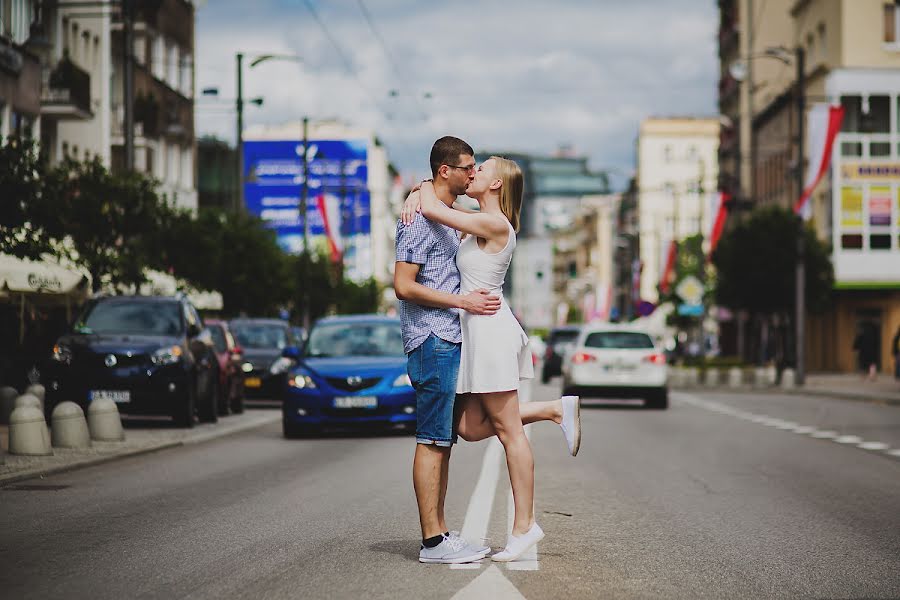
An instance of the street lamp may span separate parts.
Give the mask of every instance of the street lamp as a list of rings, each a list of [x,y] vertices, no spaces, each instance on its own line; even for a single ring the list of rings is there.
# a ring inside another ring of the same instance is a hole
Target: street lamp
[[[243,171],[243,107],[244,103],[243,96],[243,61],[246,55],[242,53],[236,53],[236,69],[237,75],[236,80],[237,94],[236,98],[237,128],[237,146],[236,150],[238,181],[238,188],[235,197],[235,211],[239,210],[244,206]],[[303,62],[300,56],[287,54],[259,54],[253,56],[248,67],[253,68],[268,60],[284,60],[294,62]],[[258,105],[262,104],[262,98],[257,98],[249,101]]]
[[[736,80],[742,81],[748,74],[747,61],[756,58],[773,58],[787,65],[794,64],[796,71],[794,92],[798,118],[796,181],[798,198],[803,194],[804,184],[804,176],[803,169],[804,153],[805,81],[805,49],[798,45],[793,52],[782,46],[767,48],[761,53],[751,55],[735,61],[729,67],[729,72]],[[795,382],[799,387],[805,383],[805,259],[804,226],[802,217],[798,214],[797,219],[796,248],[797,256],[795,271]],[[753,161],[755,155],[751,159],[751,169],[755,171]],[[752,113],[748,118],[752,120]]]

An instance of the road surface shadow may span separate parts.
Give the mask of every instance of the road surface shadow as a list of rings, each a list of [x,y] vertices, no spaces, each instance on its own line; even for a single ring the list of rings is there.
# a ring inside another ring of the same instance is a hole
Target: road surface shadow
[[[623,400],[609,399],[589,398],[581,397],[581,409],[632,410],[646,410],[642,400]]]
[[[369,550],[380,553],[397,555],[407,560],[411,561],[418,562],[418,549],[420,545],[420,541],[416,539],[408,539],[404,540],[386,540],[374,543],[369,546]]]

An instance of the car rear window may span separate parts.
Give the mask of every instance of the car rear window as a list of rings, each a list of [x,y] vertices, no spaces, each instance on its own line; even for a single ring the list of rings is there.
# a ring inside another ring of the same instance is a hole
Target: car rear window
[[[595,332],[588,335],[585,341],[585,347],[607,349],[652,349],[654,346],[652,340],[647,334],[634,332]]]
[[[558,331],[554,332],[551,332],[550,340],[550,344],[554,346],[560,344],[571,343],[575,341],[579,334],[579,331]]]

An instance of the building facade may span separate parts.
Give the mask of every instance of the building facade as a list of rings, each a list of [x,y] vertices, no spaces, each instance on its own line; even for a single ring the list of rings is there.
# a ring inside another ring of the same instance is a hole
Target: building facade
[[[42,65],[35,46],[32,42],[31,27],[38,13],[38,2],[31,0],[0,0],[0,141],[12,136],[36,138],[40,128]]]
[[[857,368],[853,341],[864,330],[877,347],[878,367],[886,373],[892,366],[890,342],[900,326],[900,65],[900,5],[882,0],[773,0],[763,4],[744,0],[720,2],[720,54],[722,77],[718,104],[731,121],[753,124],[737,153],[747,155],[742,175],[733,162],[723,161],[722,187],[727,191],[739,191],[752,206],[764,204],[792,207],[798,196],[797,167],[808,168],[809,156],[797,157],[798,120],[808,115],[797,115],[795,88],[797,77],[796,48],[802,48],[805,59],[805,95],[807,109],[815,103],[841,104],[846,114],[832,151],[830,172],[821,181],[811,196],[812,223],[821,239],[831,244],[835,278],[832,309],[821,315],[810,315],[805,343],[808,370],[851,371]],[[736,86],[751,102],[736,106],[732,95],[722,91]],[[745,63],[742,82],[730,83],[736,60]],[[774,59],[779,47],[788,49],[787,60]]]
[[[717,187],[718,171],[719,119],[675,117],[646,119],[641,123],[638,140],[637,209],[639,226],[640,280],[640,299],[656,304],[659,298],[657,287],[664,269],[665,253],[671,242],[707,232],[714,215],[711,208]]]

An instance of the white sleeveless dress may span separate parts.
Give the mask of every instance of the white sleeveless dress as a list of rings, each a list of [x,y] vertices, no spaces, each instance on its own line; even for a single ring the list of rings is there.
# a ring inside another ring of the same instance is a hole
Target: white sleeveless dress
[[[457,266],[460,273],[462,294],[467,294],[476,289],[483,288],[501,297],[501,309],[492,316],[475,315],[461,310],[462,341],[460,366],[457,384],[457,393],[481,393],[513,390],[518,388],[520,380],[534,378],[533,365],[527,337],[502,295],[502,288],[516,244],[516,234],[509,222],[509,237],[506,245],[499,253],[489,254],[479,248],[476,236],[469,235],[461,243],[456,255]]]

